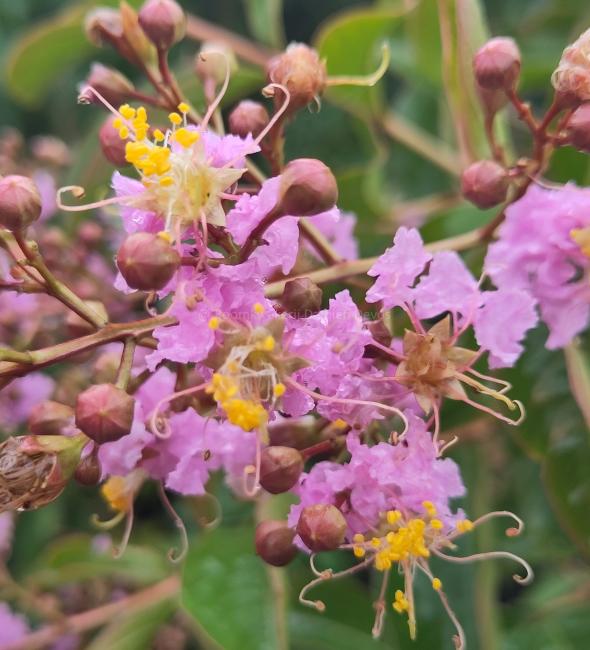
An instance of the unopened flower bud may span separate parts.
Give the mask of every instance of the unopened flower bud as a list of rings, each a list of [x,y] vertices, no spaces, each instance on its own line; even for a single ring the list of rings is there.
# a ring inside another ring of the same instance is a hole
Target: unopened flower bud
[[[86,15],[84,27],[86,35],[89,41],[94,45],[99,47],[107,43],[112,43],[113,39],[121,38],[123,35],[123,29],[120,12],[114,9],[104,8],[97,8]]]
[[[284,309],[290,314],[297,317],[306,317],[319,312],[322,304],[322,289],[307,277],[303,277],[287,281],[282,295],[280,298],[280,302]]]
[[[139,12],[139,24],[147,36],[156,47],[160,50],[167,50],[184,37],[186,29],[186,17],[184,11],[175,0],[147,0],[141,8]]]
[[[61,493],[74,472],[80,458],[81,451],[88,441],[85,436],[79,435],[74,437],[56,436],[28,436],[12,437],[0,444],[0,474],[2,478],[0,482],[0,512],[12,510],[32,510],[47,504],[56,499]]]
[[[315,420],[306,418],[294,421],[290,420],[286,420],[270,423],[268,432],[269,436],[269,441],[271,446],[280,446],[291,447],[301,450],[306,448],[317,442],[317,436],[315,424]]]
[[[135,400],[123,390],[112,384],[105,383],[92,386],[79,395],[76,403],[75,416],[76,425],[89,437],[99,444],[117,440],[130,433],[133,420]]]
[[[0,226],[12,231],[21,231],[25,229],[40,217],[42,207],[40,194],[34,182],[25,176],[15,175],[10,175],[0,179]]]
[[[267,70],[269,80],[274,83],[280,84],[286,87],[290,94],[290,101],[287,111],[292,113],[306,106],[316,98],[322,95],[326,87],[327,75],[325,62],[321,60],[317,51],[304,44],[292,43],[287,47],[286,51],[275,57],[270,61]]]
[[[51,400],[47,400],[37,404],[32,410],[28,422],[28,427],[31,433],[39,435],[60,435],[73,424],[74,418],[74,411],[70,406]]]
[[[87,486],[92,486],[97,485],[101,477],[101,468],[97,453],[92,453],[81,460],[75,471],[74,476],[75,480],[82,485]]]
[[[181,260],[179,253],[165,237],[150,233],[140,232],[129,235],[120,248],[117,255],[117,265],[126,282],[131,288],[141,290],[159,290],[166,286],[180,266]]]
[[[590,29],[584,32],[575,42],[565,48],[556,70],[552,74],[552,83],[556,91],[556,99],[562,107],[571,106],[576,106],[590,99]]]
[[[91,90],[86,88],[89,86],[94,89],[110,103],[116,106],[123,104],[134,90],[134,86],[130,80],[116,70],[103,65],[99,63],[93,63],[88,76],[78,98],[79,103],[100,103],[95,93]]]
[[[204,82],[211,80],[217,85],[224,82],[229,67],[230,73],[235,71],[238,66],[235,54],[226,46],[222,44],[211,42],[203,44],[194,61],[195,71],[200,79]]]
[[[299,451],[291,447],[275,446],[271,446],[264,449],[261,454],[260,477],[260,485],[268,492],[275,494],[279,494],[287,491],[293,487],[297,482],[303,470],[304,464],[303,458]]]
[[[249,100],[242,100],[229,115],[229,129],[232,134],[244,137],[250,134],[254,137],[257,137],[269,123],[269,115],[265,107],[261,104],[257,102]]]
[[[484,44],[476,54],[473,63],[474,72],[477,83],[483,88],[489,90],[508,90],[514,87],[520,74],[521,60],[520,52],[516,43],[513,39],[506,37],[496,37]]]
[[[103,124],[99,131],[99,141],[102,152],[105,157],[109,162],[118,167],[122,167],[128,165],[126,158],[126,150],[125,152],[126,141],[119,136],[119,131],[113,125],[113,121],[117,118],[110,116]]]
[[[297,526],[297,533],[308,548],[314,552],[333,550],[337,548],[344,542],[347,525],[344,517],[338,508],[332,505],[318,504],[303,508]]]
[[[79,239],[82,243],[90,248],[93,248],[100,244],[104,239],[104,229],[99,223],[92,221],[86,221],[80,225],[77,234]]]
[[[279,194],[277,207],[284,215],[303,216],[312,216],[326,211],[334,207],[338,198],[338,189],[335,177],[330,169],[322,162],[316,159],[308,159],[302,158],[291,161],[287,164],[280,177]]]
[[[290,529],[285,521],[273,520],[269,520],[261,522],[257,525],[255,535],[255,541],[256,553],[267,563],[273,566],[284,566],[291,562],[297,553],[297,549],[293,543],[294,531]]]
[[[568,122],[567,130],[568,140],[571,145],[580,151],[586,153],[590,153],[590,102],[582,105],[574,111]]]
[[[484,209],[495,206],[503,202],[506,198],[509,185],[509,178],[505,169],[497,163],[492,161],[484,160],[472,164],[463,172],[461,180],[461,189],[464,197],[479,208]]]

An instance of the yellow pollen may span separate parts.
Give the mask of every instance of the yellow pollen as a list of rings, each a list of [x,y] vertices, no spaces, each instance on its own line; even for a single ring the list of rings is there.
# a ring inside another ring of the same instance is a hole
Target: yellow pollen
[[[181,122],[183,121],[181,115],[175,112],[173,112],[168,115],[170,122],[174,125],[178,126],[183,123]]]
[[[174,138],[179,144],[185,148],[189,148],[191,146],[197,141],[199,140],[199,133],[195,131],[191,131],[184,127],[183,127],[174,132]]]
[[[443,528],[443,524],[441,520],[437,519],[433,519],[430,521],[430,525],[433,529],[437,530],[441,530]]]
[[[123,126],[123,122],[121,118],[120,117],[116,117],[113,121],[112,124],[115,129],[119,129]]]
[[[130,508],[132,504],[132,498],[127,489],[124,477],[118,476],[112,476],[101,486],[101,494],[110,507],[117,512],[127,512]]]
[[[395,611],[402,613],[409,610],[409,602],[406,597],[403,591],[399,590],[396,590],[395,595],[395,599],[392,605]]]
[[[353,553],[355,557],[360,559],[361,558],[365,557],[366,553],[365,549],[363,547],[359,546],[354,546],[353,549]]]
[[[156,235],[160,238],[168,242],[168,243],[172,243],[172,236],[167,232],[165,231],[161,231]]]
[[[464,533],[469,532],[473,530],[474,526],[473,522],[467,519],[463,520],[461,520],[456,522],[456,528],[460,533]]]
[[[215,330],[219,328],[220,324],[220,320],[218,316],[213,316],[209,319],[208,326],[211,330]]]
[[[278,398],[284,395],[286,388],[284,384],[280,383],[279,383],[274,386],[273,392],[274,396]]]
[[[250,431],[266,423],[268,415],[263,406],[252,401],[237,398],[226,401],[220,402],[221,407],[223,408],[230,422],[241,428],[245,431]]]
[[[343,419],[339,418],[333,422],[333,424],[336,428],[341,429],[343,429],[347,427],[348,426],[346,422]]]
[[[174,181],[172,177],[168,176],[167,176],[160,178],[159,183],[160,186],[167,187],[173,185]]]
[[[159,129],[155,129],[153,132],[153,137],[156,142],[160,142],[165,140],[165,134]]]
[[[258,302],[253,305],[253,310],[255,313],[260,315],[264,313],[264,306],[260,303]]]
[[[436,508],[434,505],[431,501],[423,501],[422,504],[425,510],[430,517],[436,516],[437,512]]]
[[[432,581],[432,586],[434,590],[439,591],[442,587],[442,583],[440,579],[435,577]]]
[[[130,104],[124,104],[119,107],[119,112],[123,117],[124,118],[128,120],[132,119],[135,117],[136,113],[135,109],[130,106],[128,105]]]
[[[124,140],[128,138],[129,136],[129,130],[127,126],[121,126],[119,130],[119,137]]]
[[[390,525],[393,525],[398,522],[401,518],[401,512],[397,511],[398,510],[394,510],[392,511],[388,511],[386,514],[387,523]]]
[[[575,229],[571,230],[570,235],[573,241],[579,246],[581,251],[585,256],[590,257],[590,226],[582,229]]]
[[[189,105],[185,102],[181,102],[178,106],[178,110],[182,113],[188,113],[190,109]]]
[[[272,335],[269,335],[260,341],[256,343],[256,348],[258,351],[271,352],[274,350],[276,341]]]

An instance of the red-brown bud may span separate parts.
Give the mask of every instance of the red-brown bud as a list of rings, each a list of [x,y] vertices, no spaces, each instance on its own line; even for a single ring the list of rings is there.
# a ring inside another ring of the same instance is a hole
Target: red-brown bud
[[[585,153],[590,153],[590,102],[582,105],[574,111],[568,122],[567,130],[568,140],[574,148]]]
[[[483,88],[489,90],[508,90],[514,87],[520,74],[521,60],[519,49],[515,41],[507,37],[496,37],[485,43],[476,54],[473,63],[474,72],[477,83]]]
[[[147,36],[156,47],[160,50],[167,50],[184,37],[186,29],[186,17],[184,12],[178,3],[173,0],[147,0],[139,11],[139,24]]]
[[[123,390],[109,383],[92,386],[78,396],[75,412],[76,425],[89,437],[99,444],[117,440],[129,433],[133,422],[135,400]]]
[[[31,433],[39,435],[60,435],[74,423],[74,411],[70,406],[50,400],[47,400],[36,405],[31,411],[28,422],[28,427]]]
[[[91,453],[81,460],[75,471],[74,476],[75,480],[82,485],[87,486],[92,486],[97,485],[101,477],[101,468],[97,453]]]
[[[322,289],[307,277],[303,277],[287,281],[282,295],[280,298],[280,302],[284,309],[290,314],[296,317],[306,317],[319,312],[322,304]]]
[[[273,566],[284,566],[291,562],[297,553],[297,548],[293,545],[294,531],[288,527],[287,522],[276,520],[269,520],[261,522],[257,525],[255,535],[255,541],[256,553],[267,563]]]
[[[269,123],[269,115],[265,107],[261,104],[257,102],[249,100],[242,100],[229,115],[229,129],[232,134],[245,137],[250,133],[253,137],[257,137]]]
[[[338,189],[335,177],[329,168],[322,162],[316,159],[301,159],[293,160],[287,164],[280,177],[279,194],[277,208],[283,215],[304,216],[312,216],[326,211],[334,207],[338,198]]]
[[[38,219],[41,213],[41,198],[38,190],[34,182],[25,176],[10,175],[0,179],[0,226],[12,231],[22,231]]]
[[[84,88],[90,86],[105,98],[110,103],[116,106],[124,103],[130,96],[134,90],[134,86],[130,80],[116,70],[103,65],[99,63],[93,63],[87,78],[78,99],[79,103],[101,103],[96,95],[89,89]]]
[[[327,75],[325,62],[319,58],[317,51],[304,44],[292,43],[287,47],[286,51],[275,57],[270,61],[267,70],[268,77],[271,82],[283,85],[287,88],[290,94],[290,102],[288,108],[288,113],[292,113],[306,106],[316,98],[322,95],[326,87]],[[282,96],[277,95],[277,99],[282,101]]]
[[[347,525],[344,517],[338,508],[332,505],[318,504],[303,508],[297,526],[297,532],[306,546],[314,552],[333,550],[337,548],[344,542]]]
[[[303,470],[304,464],[303,458],[299,451],[291,447],[275,446],[271,446],[264,449],[261,455],[260,478],[260,485],[267,491],[273,494],[279,494],[290,490],[297,482]]]
[[[505,169],[497,163],[492,161],[484,160],[472,164],[463,172],[461,180],[461,188],[463,196],[479,208],[484,209],[495,206],[503,202],[506,198],[509,185],[509,177]]]
[[[122,167],[128,164],[125,154],[125,150],[126,142],[120,138],[118,130],[113,125],[113,121],[117,118],[110,116],[103,124],[99,131],[99,141],[103,155],[109,162],[118,167]]]
[[[104,8],[98,8],[87,14],[85,21],[85,32],[88,39],[91,43],[99,47],[107,43],[111,43],[115,39],[122,38],[123,34],[123,28],[120,12],[114,9]]]
[[[287,420],[271,423],[268,429],[270,445],[290,447],[301,450],[306,448],[317,442],[317,433],[316,433],[313,419],[309,421],[299,419],[298,421],[294,422]]]
[[[129,286],[134,289],[143,290],[158,290],[165,287],[179,267],[181,262],[180,255],[167,239],[159,235],[142,232],[130,235],[123,243],[117,254],[117,264],[121,273]]]

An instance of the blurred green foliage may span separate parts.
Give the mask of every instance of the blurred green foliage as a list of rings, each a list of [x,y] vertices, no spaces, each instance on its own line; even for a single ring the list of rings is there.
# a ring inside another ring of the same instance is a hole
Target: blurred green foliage
[[[294,39],[311,41],[327,59],[329,74],[367,74],[378,66],[382,41],[390,43],[392,59],[389,73],[377,89],[337,88],[329,91],[319,112],[303,112],[287,130],[287,156],[318,156],[333,167],[339,179],[342,207],[357,212],[363,254],[382,252],[400,219],[423,222],[423,211],[406,203],[413,199],[457,195],[457,178],[444,166],[417,153],[405,138],[407,124],[429,142],[435,159],[440,144],[462,164],[452,125],[456,111],[467,104],[470,148],[485,156],[479,112],[460,82],[470,64],[470,54],[489,32],[516,37],[523,52],[522,88],[536,110],[547,105],[552,71],[565,44],[590,25],[590,7],[585,0],[469,0],[423,0],[415,11],[406,11],[414,3],[397,0],[378,2],[291,0],[185,0],[186,10],[275,48]],[[545,331],[533,332],[519,366],[505,374],[530,413],[525,423],[516,429],[477,419],[462,406],[448,407],[444,415],[464,439],[450,454],[460,463],[470,492],[463,507],[474,516],[497,508],[517,511],[528,524],[522,538],[506,540],[500,527],[492,524],[468,542],[465,552],[504,548],[529,558],[538,576],[532,587],[520,588],[510,580],[515,567],[500,561],[466,567],[436,566],[472,647],[484,650],[563,650],[587,648],[590,630],[590,432],[570,388],[577,379],[579,401],[590,400],[581,373],[587,361],[588,340],[569,352],[569,378],[563,353],[544,350]],[[418,640],[409,641],[405,622],[391,611],[380,643],[370,639],[374,574],[317,589],[328,610],[321,616],[296,604],[296,592],[311,576],[302,558],[277,578],[252,556],[252,509],[232,502],[214,485],[226,511],[221,527],[210,533],[198,527],[198,505],[187,501],[176,503],[188,524],[192,546],[185,569],[182,598],[186,615],[194,617],[195,639],[190,647],[267,650],[277,647],[277,618],[286,620],[292,648],[304,650],[386,648],[433,650],[451,647],[452,627],[426,581],[417,583]],[[81,16],[95,3],[58,0],[0,0],[0,56],[5,73],[0,88],[0,124],[15,126],[27,136],[51,132],[65,139],[76,153],[71,178],[98,195],[106,191],[110,170],[96,151],[95,133],[102,114],[97,108],[76,106],[76,89],[93,59],[118,66],[114,53],[89,47],[80,30]],[[92,490],[71,490],[45,510],[21,515],[10,567],[17,579],[38,591],[109,577],[137,588],[161,579],[175,570],[166,563],[165,549],[174,542],[170,525],[151,494],[140,497],[133,545],[119,562],[96,555],[90,539],[89,515],[103,507]],[[115,621],[88,647],[121,650],[144,650],[172,609],[167,601],[156,610]],[[453,199],[430,212],[423,233],[432,240],[466,231],[491,217]],[[548,177],[558,181],[588,182],[588,159],[570,150],[557,153]],[[196,105],[200,102],[191,62],[197,45],[186,41],[174,52],[174,67]],[[454,25],[458,10],[468,27],[468,38],[451,28],[453,54],[443,67],[438,11],[442,7]],[[233,83],[230,99],[256,95],[263,79],[260,71],[246,65]],[[526,133],[511,114],[507,123],[516,151],[526,145]],[[402,120],[402,137],[389,138],[383,117],[391,114]],[[467,255],[468,263],[481,261],[481,249]]]

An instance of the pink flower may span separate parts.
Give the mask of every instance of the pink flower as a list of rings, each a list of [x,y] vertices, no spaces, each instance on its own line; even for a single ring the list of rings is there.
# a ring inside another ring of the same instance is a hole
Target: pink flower
[[[336,207],[331,210],[308,218],[311,223],[324,235],[335,251],[339,255],[344,259],[358,259],[358,243],[354,235],[354,231],[357,220],[355,214],[342,212]],[[311,245],[307,244],[307,248],[312,252],[316,254]]]
[[[54,390],[55,384],[54,380],[41,372],[36,372],[13,380],[8,386],[0,391],[0,421],[4,430],[11,432],[16,430],[26,422],[33,407],[39,403],[49,399]]]
[[[8,646],[10,644],[20,641],[26,637],[29,632],[29,627],[23,616],[13,613],[7,604],[3,602],[0,605],[0,647]]]

